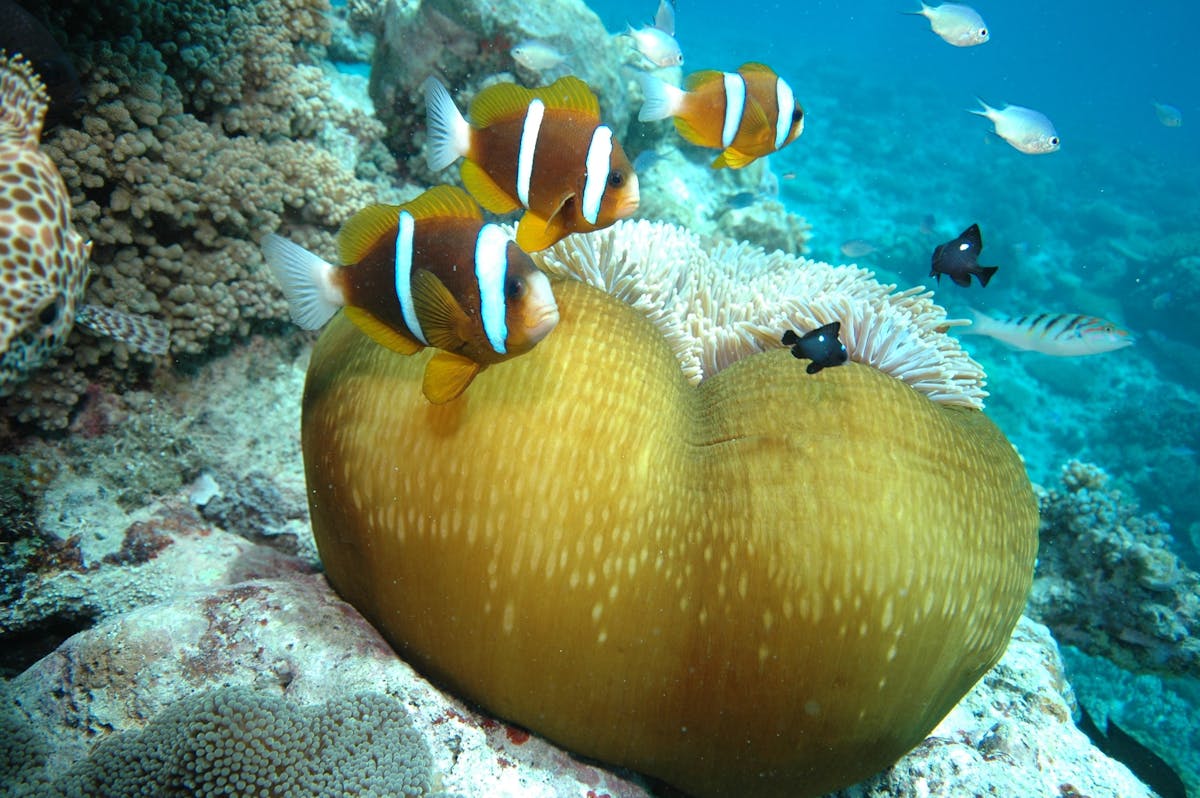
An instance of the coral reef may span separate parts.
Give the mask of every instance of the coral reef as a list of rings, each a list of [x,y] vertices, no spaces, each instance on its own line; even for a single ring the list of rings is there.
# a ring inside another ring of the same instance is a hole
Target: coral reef
[[[646,798],[647,794],[628,780],[578,761],[520,729],[486,718],[439,692],[396,657],[371,626],[334,595],[322,577],[298,573],[281,569],[271,578],[184,590],[78,633],[0,688],[0,732],[0,782],[17,794],[112,795],[142,794],[133,790],[89,791],[87,785],[98,780],[127,786],[129,775],[145,775],[157,794],[198,794],[195,784],[172,792],[176,763],[160,759],[164,751],[214,759],[214,749],[240,733],[245,737],[233,746],[252,768],[259,753],[284,765],[271,794],[311,798],[339,794],[398,794],[369,789],[429,775],[440,789],[463,795],[585,795],[588,789],[617,798]],[[308,771],[309,767],[358,770],[332,789],[322,787],[323,774]],[[199,712],[209,729],[191,741]],[[201,554],[192,563],[202,571],[213,561]],[[313,763],[293,762],[304,753]]]
[[[191,375],[162,387],[154,398],[159,414],[143,441],[128,439],[128,421],[152,409],[145,396],[128,406],[121,395],[99,395],[77,421],[89,447],[52,439],[0,457],[1,563],[12,570],[12,590],[2,596],[7,624],[0,631],[0,657],[11,688],[0,704],[0,773],[28,773],[29,762],[51,761],[56,775],[82,765],[97,745],[119,733],[136,733],[174,703],[194,693],[234,687],[283,692],[299,709],[369,690],[398,698],[410,709],[430,749],[442,791],[535,796],[607,794],[615,798],[646,798],[650,793],[624,778],[551,747],[536,735],[479,714],[437,691],[413,673],[364,620],[311,571],[315,559],[308,525],[248,510],[253,498],[273,491],[252,478],[242,487],[236,475],[269,474],[289,508],[304,485],[296,433],[306,357],[293,346],[257,337]],[[1055,794],[1054,785],[1067,784],[1094,798],[1139,798],[1146,794],[1121,767],[1104,758],[1070,727],[1062,704],[1069,701],[1050,641],[1042,628],[1022,621],[1004,657],[932,734],[894,768],[840,794],[846,798],[914,795],[935,785],[981,795]],[[295,558],[231,534],[200,517],[187,505],[216,501],[211,488],[188,484],[196,474],[207,472],[230,504],[219,514],[254,540],[274,541],[269,527],[281,520],[294,529],[302,556]],[[167,460],[150,497],[123,476],[123,466],[156,459],[155,440],[176,441],[194,438],[188,462]],[[121,444],[121,457],[103,457]],[[84,484],[73,472],[91,473]],[[169,479],[168,467],[185,469]]]
[[[1028,612],[1051,628],[1058,639],[1095,656],[1103,656],[1130,670],[1190,673],[1200,672],[1200,575],[1186,567],[1171,550],[1168,527],[1153,514],[1139,515],[1137,505],[1110,484],[1109,476],[1098,466],[1072,461],[1062,467],[1059,486],[1038,492],[1041,520],[1039,561]]]
[[[200,1],[166,4],[133,0],[104,0],[98,3],[64,3],[40,10],[63,37],[84,78],[85,112],[80,128],[60,127],[43,140],[43,148],[58,165],[72,197],[74,223],[93,244],[93,275],[86,298],[95,304],[162,318],[171,326],[172,352],[177,356],[198,356],[246,335],[257,326],[286,319],[286,308],[261,259],[255,242],[262,233],[283,226],[310,245],[329,245],[329,233],[359,207],[394,189],[362,182],[335,154],[348,138],[358,143],[352,155],[368,163],[379,155],[370,145],[383,128],[360,110],[343,107],[331,95],[325,75],[315,63],[331,33],[324,0],[263,0],[222,9]],[[146,361],[122,345],[74,333],[63,352],[0,408],[0,417],[48,428],[64,428],[90,383],[129,387],[143,383]]]

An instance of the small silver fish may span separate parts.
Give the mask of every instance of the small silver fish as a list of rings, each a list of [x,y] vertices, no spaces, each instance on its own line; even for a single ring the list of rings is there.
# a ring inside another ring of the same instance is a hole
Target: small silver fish
[[[38,148],[49,97],[41,80],[20,54],[11,58],[0,51],[0,187],[0,273],[5,278],[0,281],[0,396],[5,396],[58,351],[76,326],[119,340],[146,353],[163,354],[168,350],[169,328],[162,322],[84,303],[91,246],[76,230],[70,219],[70,194],[54,162]]]
[[[1176,107],[1169,104],[1161,103],[1154,101],[1152,104],[1159,122],[1166,127],[1177,128],[1182,126],[1182,112]]]
[[[1039,352],[1048,355],[1064,357],[1091,355],[1112,351],[1132,345],[1135,340],[1130,333],[1112,322],[1102,318],[1088,315],[1064,313],[1044,313],[1013,318],[993,317],[972,309],[973,325],[962,329],[962,334],[976,334],[991,337],[1019,349]]]
[[[852,239],[842,242],[839,248],[842,255],[849,258],[861,258],[876,252],[878,248],[875,244],[868,240],[862,239]]]
[[[946,3],[936,6],[929,6],[922,1],[920,11],[902,13],[927,17],[930,23],[932,31],[948,43],[957,47],[969,47],[983,44],[989,40],[990,34],[986,24],[980,15],[972,8],[963,4]]]
[[[683,64],[683,56],[678,42],[674,39],[675,23],[674,9],[669,0],[660,0],[654,23],[635,30],[631,25],[627,25],[626,35],[631,37],[637,50],[649,65],[656,68],[661,68],[679,66]]]
[[[981,99],[977,99],[983,110],[968,109],[970,113],[985,117],[993,123],[995,133],[1021,152],[1028,154],[1045,154],[1057,151],[1060,146],[1060,139],[1051,121],[1042,113],[1028,108],[1006,104],[1003,109],[993,108]]]
[[[551,45],[537,40],[527,40],[512,47],[510,53],[515,61],[521,66],[533,72],[541,73],[554,68],[562,64],[566,57],[559,51]]]

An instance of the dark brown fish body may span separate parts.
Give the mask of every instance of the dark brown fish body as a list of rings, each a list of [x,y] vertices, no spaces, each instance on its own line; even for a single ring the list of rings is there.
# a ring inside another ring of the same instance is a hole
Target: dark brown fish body
[[[414,225],[412,262],[434,271],[435,275],[458,302],[468,317],[477,320],[480,303],[480,293],[474,266],[476,241],[482,223],[479,219],[446,217]],[[353,267],[336,270],[336,281],[344,292],[347,305],[370,313],[375,319],[411,337],[395,289],[397,264],[396,247],[398,229],[394,228],[379,238]],[[510,242],[508,256],[509,267],[513,274],[520,274],[527,269],[523,255],[515,243]],[[459,264],[458,269],[446,264]]]
[[[938,245],[933,252],[930,276],[935,276],[939,281],[943,274],[950,278],[956,285],[967,287],[971,284],[970,276],[975,274],[981,286],[986,286],[999,267],[980,266],[977,260],[982,248],[981,233],[976,223],[965,230],[954,240]]]

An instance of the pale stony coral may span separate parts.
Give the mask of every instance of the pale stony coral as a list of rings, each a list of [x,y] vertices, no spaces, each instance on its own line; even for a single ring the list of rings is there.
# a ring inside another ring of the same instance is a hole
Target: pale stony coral
[[[361,796],[423,796],[430,792],[433,758],[404,707],[397,699],[376,692],[332,699],[315,707],[299,707],[285,698],[245,688],[227,688],[189,696],[158,715],[139,732],[127,732],[107,739],[65,773],[50,775],[39,770],[47,758],[45,743],[27,730],[0,745],[0,773],[19,795],[77,796],[249,795],[286,797],[342,794]],[[0,728],[23,729],[18,709],[10,705],[0,708]]]
[[[1137,506],[1112,485],[1107,474],[1096,466],[1072,460],[1061,469],[1061,488],[1038,491],[1042,519],[1039,559],[1029,609],[1031,615],[1051,627],[1059,640],[1076,646],[1090,654],[1104,656],[1133,670],[1193,672],[1200,666],[1200,576],[1186,567],[1171,551],[1168,526],[1152,514],[1139,515]]]
[[[687,154],[672,145],[655,150],[655,157],[639,171],[641,194],[638,212],[639,217],[665,221],[688,229],[697,235],[751,243],[769,251],[777,249],[797,256],[807,253],[810,226],[804,218],[787,210],[777,199],[778,179],[771,170],[768,159],[761,159],[740,170],[713,170],[708,164],[712,157],[695,148]]]
[[[332,104],[325,75],[311,63],[330,33],[321,0],[258,0],[228,11],[204,2],[166,3],[112,0],[43,10],[71,38],[70,50],[85,78],[85,110],[78,126],[57,129],[42,142],[71,191],[74,223],[94,244],[88,302],[165,319],[172,329],[172,352],[201,356],[213,346],[246,335],[256,324],[285,321],[286,307],[262,262],[256,243],[261,234],[281,227],[299,240],[328,244],[329,234],[352,213],[392,191],[390,170],[378,168],[379,151],[371,150],[365,171],[385,183],[379,187],[356,179],[354,157],[345,155],[347,138],[365,154],[383,129],[362,112]],[[121,385],[141,380],[150,362],[115,343],[75,333],[58,357],[0,407],[1,417],[50,428],[63,427],[88,382]],[[336,139],[341,159],[326,149]]]

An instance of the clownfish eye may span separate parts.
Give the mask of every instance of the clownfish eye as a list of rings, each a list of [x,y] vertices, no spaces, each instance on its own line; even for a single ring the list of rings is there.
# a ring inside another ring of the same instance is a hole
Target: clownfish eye
[[[527,291],[527,283],[525,279],[519,276],[514,276],[508,278],[505,284],[505,299],[514,301],[523,298]]]
[[[625,175],[619,170],[614,170],[608,175],[608,186],[614,188],[619,188],[625,184]]]
[[[793,110],[792,119],[793,123],[801,121],[803,119],[804,113],[803,109],[798,106]]]

